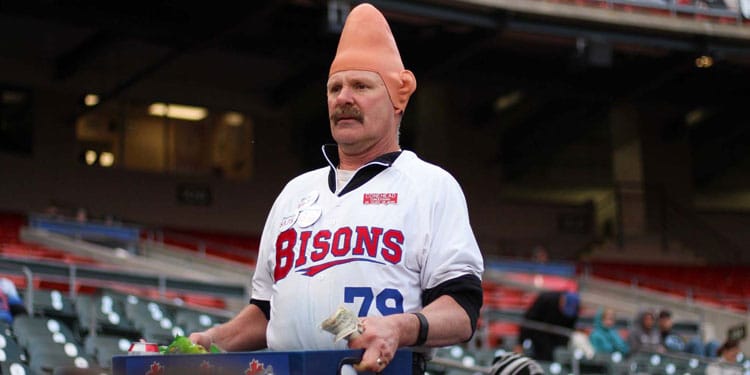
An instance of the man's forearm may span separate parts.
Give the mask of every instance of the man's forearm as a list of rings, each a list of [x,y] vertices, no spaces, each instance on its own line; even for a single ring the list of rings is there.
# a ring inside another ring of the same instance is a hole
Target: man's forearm
[[[452,297],[446,295],[440,297],[424,308],[421,312],[425,317],[429,325],[427,340],[424,344],[425,346],[434,347],[454,344],[466,341],[471,337],[472,333],[471,322],[466,312]],[[397,317],[392,318],[398,319],[399,333],[399,347],[411,346],[416,343],[419,333],[420,325],[419,320],[414,314],[403,314]]]
[[[224,350],[229,351],[239,351],[258,350],[266,347],[266,328],[268,323],[263,312],[256,305],[250,304],[243,309],[239,314],[229,321],[221,325],[212,328],[206,331],[214,343]]]

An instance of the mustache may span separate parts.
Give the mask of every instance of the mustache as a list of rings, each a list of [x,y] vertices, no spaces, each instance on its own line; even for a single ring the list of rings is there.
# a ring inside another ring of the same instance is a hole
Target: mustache
[[[330,117],[334,122],[336,122],[343,118],[350,118],[354,119],[359,122],[363,122],[363,116],[361,110],[356,106],[350,104],[335,107],[333,112]]]

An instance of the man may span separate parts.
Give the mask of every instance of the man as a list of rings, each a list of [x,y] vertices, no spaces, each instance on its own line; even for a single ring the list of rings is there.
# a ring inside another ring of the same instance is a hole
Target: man
[[[627,343],[632,352],[644,351],[647,352],[656,352],[663,353],[665,350],[661,342],[661,338],[659,332],[655,327],[655,314],[653,310],[649,309],[645,309],[638,313],[628,336]]]
[[[425,352],[424,347],[442,346],[468,340],[473,334],[482,302],[481,277],[483,261],[470,227],[465,199],[457,182],[444,170],[420,160],[414,153],[400,150],[398,137],[400,122],[416,83],[415,75],[404,69],[394,38],[383,15],[371,5],[363,4],[353,8],[345,23],[326,87],[331,134],[338,145],[322,147],[329,166],[302,175],[289,182],[273,205],[263,232],[250,305],[227,323],[190,336],[194,342],[208,347],[212,341],[225,350],[250,350],[268,347],[273,350],[317,349],[344,349],[348,343],[333,341],[333,336],[321,330],[318,325],[342,305],[360,316],[361,335],[348,341],[349,348],[366,349],[357,370],[383,371],[399,347],[417,346],[416,352]],[[424,363],[422,359],[414,371],[423,371]]]
[[[578,319],[580,298],[576,292],[553,291],[540,293],[524,315],[524,320],[529,323],[522,326],[519,335],[519,343],[525,346],[525,341],[529,340],[532,346],[533,358],[539,360],[552,361],[554,349],[559,346],[566,346]],[[514,350],[519,353],[523,352],[523,347],[519,346]]]
[[[713,340],[704,343],[699,334],[688,336],[684,336],[673,330],[673,321],[671,311],[664,309],[658,313],[658,322],[661,344],[666,350],[676,352],[685,352],[710,357],[716,357],[716,351],[719,347],[719,343]]]

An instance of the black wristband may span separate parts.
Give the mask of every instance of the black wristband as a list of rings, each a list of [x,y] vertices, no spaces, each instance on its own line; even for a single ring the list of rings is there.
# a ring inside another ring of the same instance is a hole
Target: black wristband
[[[429,328],[429,324],[426,318],[422,313],[417,312],[412,314],[418,318],[419,322],[419,330],[418,337],[416,343],[412,346],[422,346],[427,340],[428,332]]]

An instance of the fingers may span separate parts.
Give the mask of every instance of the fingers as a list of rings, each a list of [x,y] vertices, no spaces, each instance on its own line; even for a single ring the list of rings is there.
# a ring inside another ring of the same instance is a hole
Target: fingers
[[[381,372],[392,360],[395,352],[398,348],[398,330],[385,318],[377,318],[370,317],[361,319],[358,326],[360,335],[349,340],[349,347],[353,349],[365,349],[362,359],[359,364],[354,366],[355,370],[360,372],[364,371]]]
[[[210,349],[211,344],[211,340],[210,336],[202,332],[195,332],[191,334],[190,333],[189,340],[192,342],[198,345],[199,345],[203,346],[206,350]]]
[[[383,371],[390,362],[392,355],[386,355],[382,353],[378,353],[374,350],[369,350],[369,349],[364,352],[361,362],[353,366],[355,370],[359,372],[366,371],[379,372]]]

